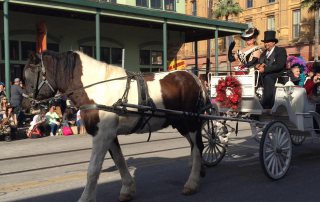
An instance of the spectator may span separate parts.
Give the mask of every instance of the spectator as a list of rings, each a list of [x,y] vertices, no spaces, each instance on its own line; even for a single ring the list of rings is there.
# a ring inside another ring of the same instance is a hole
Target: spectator
[[[5,86],[3,82],[0,82],[0,96],[6,96],[5,90]]]
[[[320,72],[316,72],[312,78],[307,80],[304,86],[304,87],[306,90],[308,96],[313,96],[311,95],[319,96],[320,94],[320,92],[317,92],[317,89],[320,84]]]
[[[51,129],[50,136],[55,136],[58,129],[60,125],[59,117],[57,113],[55,111],[55,107],[56,106],[52,105],[49,110],[46,114],[45,116],[47,124],[49,124]]]
[[[3,96],[1,97],[0,106],[0,121],[2,119],[6,111],[7,105],[8,105],[7,98]]]
[[[65,126],[75,125],[75,115],[72,109],[70,108],[66,108],[66,110],[64,112],[62,120],[62,125]]]
[[[287,61],[287,68],[292,70],[291,71],[290,73],[290,70],[288,75],[290,76],[291,80],[295,85],[304,86],[306,78],[306,74],[310,71],[308,67],[307,69],[307,64],[303,57],[299,56],[300,57],[292,56],[288,56]]]
[[[22,89],[24,89],[24,86],[22,81],[20,79],[19,84]]]
[[[47,110],[43,109],[41,109],[40,113],[34,116],[27,133],[27,136],[30,137],[32,136],[32,131],[34,131],[36,127],[38,128],[41,134],[41,136],[44,136],[46,133],[46,128],[44,124],[45,124],[46,120],[46,114]]]
[[[291,80],[295,85],[299,85],[300,81],[300,70],[298,66],[294,66],[292,67],[291,68],[291,72],[289,72],[289,76]]]
[[[13,108],[14,106],[14,114],[16,114],[18,121],[19,126],[21,124],[22,124],[24,118],[23,118],[24,116],[21,110],[21,105],[23,97],[28,97],[24,92],[20,85],[20,79],[18,78],[16,78],[14,79],[14,83],[11,87],[11,104]]]
[[[84,132],[83,124],[80,113],[82,112],[79,110],[78,109],[76,116],[77,133],[78,134],[83,134]]]
[[[17,118],[16,114],[13,113],[13,108],[12,106],[8,104],[6,110],[6,111],[3,117],[4,120],[8,121],[9,124],[11,129],[11,132],[15,130],[17,127]]]

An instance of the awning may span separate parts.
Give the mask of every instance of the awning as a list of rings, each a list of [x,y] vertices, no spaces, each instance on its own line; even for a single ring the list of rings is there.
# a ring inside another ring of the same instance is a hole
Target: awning
[[[61,17],[83,19],[93,21],[95,20],[94,14],[99,11],[101,15],[101,22],[134,26],[148,27],[155,29],[162,29],[162,24],[166,21],[168,26],[168,30],[184,32],[185,36],[185,42],[197,41],[214,38],[214,31],[218,29],[218,37],[233,35],[242,33],[247,28],[246,24],[203,18],[202,17],[190,16],[173,12],[166,11],[126,5],[109,3],[100,3],[96,1],[84,0],[10,0],[10,10],[23,12]]]

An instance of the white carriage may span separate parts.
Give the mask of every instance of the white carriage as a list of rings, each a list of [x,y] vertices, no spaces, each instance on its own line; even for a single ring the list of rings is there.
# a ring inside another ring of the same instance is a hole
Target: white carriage
[[[306,136],[315,135],[320,122],[320,116],[315,110],[316,104],[308,99],[305,89],[301,87],[296,86],[290,81],[284,84],[276,83],[275,103],[271,110],[266,113],[259,101],[262,90],[255,85],[257,83],[255,73],[245,75],[234,75],[241,84],[242,92],[242,97],[240,105],[236,113],[229,113],[230,109],[223,108],[218,102],[213,103],[213,112],[223,116],[227,116],[236,121],[241,121],[250,123],[252,133],[252,137],[260,143],[260,160],[265,174],[272,179],[276,180],[282,178],[286,173],[290,165],[292,153],[292,144],[299,145],[305,140]],[[206,165],[211,166],[217,165],[221,161],[225,154],[227,145],[223,142],[226,135],[229,135],[232,130],[225,121],[207,120],[203,126],[202,133],[205,147],[203,154],[203,158]],[[216,89],[219,79],[226,77],[208,73],[208,80],[211,98],[214,98],[218,95]]]

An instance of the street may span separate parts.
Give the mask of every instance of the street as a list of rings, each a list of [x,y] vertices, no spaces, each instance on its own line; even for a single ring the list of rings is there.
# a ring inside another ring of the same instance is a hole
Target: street
[[[282,180],[272,181],[265,176],[259,162],[259,144],[252,139],[248,125],[240,123],[240,130],[238,136],[232,135],[226,156],[217,166],[208,168],[206,177],[202,178],[199,192],[191,196],[185,196],[181,194],[182,188],[190,172],[189,159],[190,151],[188,142],[173,129],[168,128],[152,133],[151,140],[147,142],[148,134],[135,134],[127,136],[120,136],[119,140],[129,168],[136,181],[137,191],[133,201],[145,202],[182,201],[213,201],[217,202],[248,201],[319,201],[320,193],[320,144],[314,139],[309,138],[302,146],[293,146],[293,158],[288,173]],[[9,142],[0,141],[1,152],[0,157],[0,201],[57,201],[62,202],[77,201],[83,190],[86,180],[86,175],[91,149],[91,135],[74,135],[70,136],[47,137],[38,139],[26,139]],[[121,185],[119,173],[107,153],[100,178],[97,193],[97,201],[117,201]]]

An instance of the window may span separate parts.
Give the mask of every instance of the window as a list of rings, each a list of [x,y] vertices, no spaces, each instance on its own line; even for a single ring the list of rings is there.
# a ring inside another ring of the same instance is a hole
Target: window
[[[120,64],[121,66],[122,62],[122,49],[120,48],[111,48],[111,64],[117,64],[119,65]]]
[[[247,2],[246,3],[248,4],[246,4],[247,8],[252,8],[253,6],[253,0],[247,0]]]
[[[9,43],[9,56],[10,60],[19,60],[20,57],[19,52],[19,41],[14,40],[10,40]],[[4,42],[2,39],[2,58],[4,61]]]
[[[165,0],[165,10],[171,11],[175,11],[175,3],[174,2],[176,1],[172,0]]]
[[[28,60],[30,51],[31,52],[35,52],[36,50],[36,42],[26,41],[10,40],[9,43],[9,54],[10,60],[20,60],[24,61]],[[53,43],[49,43],[47,44],[47,48],[48,50],[52,50],[58,52],[59,52],[59,44]],[[1,57],[4,61],[4,42],[2,39],[1,44]],[[20,55],[21,53],[21,57]]]
[[[150,0],[151,4],[151,8],[156,9],[162,9],[162,0]]]
[[[292,28],[293,32],[293,36],[292,36],[295,40],[295,38],[299,38],[300,34],[300,29],[301,15],[300,10],[294,10],[293,13],[293,26]]]
[[[162,51],[151,51],[151,64],[154,65],[160,65],[164,64],[162,62],[162,57],[163,59],[162,55]]]
[[[163,55],[162,51],[148,50],[140,50],[140,65],[163,65]]]
[[[268,16],[267,19],[267,30],[275,30],[275,16]]]
[[[274,0],[267,0],[268,3],[274,3],[276,1]]]
[[[136,0],[136,6],[146,7],[150,7],[148,5],[148,0]]]
[[[22,60],[26,60],[30,57],[29,56],[30,53],[35,51],[36,49],[36,43],[34,42],[23,41],[21,42],[22,54]]]
[[[47,49],[50,50],[57,52],[59,52],[59,44],[52,43],[48,43],[47,45]]]
[[[197,15],[197,2],[194,0],[192,3],[192,15],[195,16]]]
[[[140,65],[145,65],[150,67],[141,67],[140,70],[142,72],[156,72],[163,71],[163,66],[162,68],[163,62],[163,53],[162,51],[154,50],[140,50]]]
[[[140,50],[140,65],[150,65],[150,51],[148,50]]]
[[[100,57],[101,61],[103,61],[107,63],[108,64],[110,64],[110,48],[106,47],[101,47],[100,50]]]

